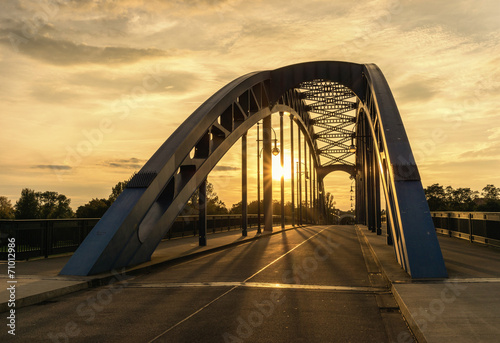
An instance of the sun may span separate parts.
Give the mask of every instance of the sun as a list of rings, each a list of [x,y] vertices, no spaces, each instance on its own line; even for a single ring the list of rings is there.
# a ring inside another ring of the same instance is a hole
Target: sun
[[[272,176],[273,180],[277,180],[277,181],[281,180],[282,175],[287,180],[291,179],[291,168],[290,157],[285,155],[284,162],[284,166],[282,169],[280,159],[280,155],[277,155],[272,157]]]

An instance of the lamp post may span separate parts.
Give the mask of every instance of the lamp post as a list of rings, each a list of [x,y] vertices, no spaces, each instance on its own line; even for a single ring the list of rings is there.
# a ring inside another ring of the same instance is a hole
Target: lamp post
[[[309,176],[307,168],[307,164],[303,162],[296,161],[296,166],[297,180],[298,184],[297,187],[297,191],[299,199],[298,198],[299,218],[299,224],[302,225],[302,205],[301,192],[302,194],[301,185],[301,174],[305,174],[305,179],[309,181]],[[300,167],[302,163],[305,167],[305,171],[303,172],[302,172]],[[307,205],[307,196],[306,199],[306,207]]]
[[[260,159],[264,148],[260,149],[260,142],[265,140],[260,140],[260,122],[257,122],[257,195],[258,217],[258,227],[257,234],[262,234],[261,227],[261,218],[260,197]],[[271,151],[274,156],[276,156],[281,152],[277,146],[277,138],[276,133],[272,127],[271,128],[275,136],[274,143],[274,147]]]

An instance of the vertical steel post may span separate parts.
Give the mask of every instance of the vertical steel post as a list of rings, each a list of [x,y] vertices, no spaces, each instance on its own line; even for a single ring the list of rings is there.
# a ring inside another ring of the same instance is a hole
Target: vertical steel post
[[[201,184],[198,189],[199,193],[198,201],[199,219],[199,246],[206,246],[207,244],[206,234],[207,230],[207,209],[206,192],[207,180],[205,179]]]
[[[291,192],[292,222],[292,226],[295,226],[295,219],[296,221],[295,214],[295,175],[294,150],[294,139],[293,130],[294,132],[293,123],[293,116],[290,112],[290,141],[291,169]]]
[[[370,184],[370,170],[369,147],[369,138],[367,134],[366,125],[366,120],[367,119],[363,118],[363,146],[364,144],[363,154],[364,184],[364,199],[365,220],[364,224],[371,230],[370,223],[371,214],[370,212],[371,206],[370,197],[371,193]]]
[[[371,137],[368,141],[367,159],[368,171],[368,224],[369,229],[373,232],[377,231],[376,230],[375,226],[375,183],[374,179],[375,175],[374,166],[374,161],[376,157],[374,154],[375,153],[374,149],[375,145],[372,141],[376,138],[371,136],[371,132],[368,131],[368,125],[366,125],[366,134]]]
[[[257,125],[257,213],[258,211],[257,220],[257,234],[261,234],[261,212],[260,183],[261,185],[260,178],[260,122],[258,122]]]
[[[392,229],[391,224],[391,219],[392,215],[393,214],[388,211],[391,211],[390,199],[386,199],[386,231],[387,229],[386,236],[386,244],[389,245],[393,245]],[[388,182],[389,178],[387,165],[387,161],[385,160],[384,159],[383,168],[383,172],[384,172],[383,176],[385,179],[387,183],[389,188],[391,187],[390,186]],[[390,198],[390,190],[386,191],[389,195]]]
[[[377,235],[382,235],[381,224],[381,199],[380,176],[380,172],[377,163],[377,158],[375,154],[379,154],[379,151],[374,151],[373,167],[374,171],[374,182],[375,190],[374,188],[375,204],[375,226]]]
[[[284,229],[285,227],[285,189],[284,176],[284,133],[283,118],[284,112],[279,112],[280,118],[280,154],[281,176],[281,228]]]
[[[317,178],[316,176],[317,172],[315,166],[314,166],[313,170],[313,174],[314,178],[312,183],[313,187],[313,194],[312,196],[313,202],[312,206],[313,210],[313,217],[315,224],[318,224],[317,205]]]
[[[314,174],[312,163],[312,156],[311,149],[309,149],[309,190],[310,190],[309,194],[309,198],[310,202],[309,201],[310,208],[309,215],[310,221],[312,224],[314,220],[313,209],[314,211],[313,198],[313,172]]]
[[[247,132],[242,137],[242,224],[241,222],[242,228],[242,236],[245,237],[247,236],[248,222],[248,199],[247,186]]]
[[[271,114],[269,116],[263,119],[263,164],[264,198],[264,231],[272,232],[273,228],[273,215],[272,192],[272,155],[271,151],[272,145],[272,141],[271,137],[272,135]]]
[[[302,210],[302,191],[301,186],[302,188],[301,181],[301,138],[300,140],[301,135],[300,128],[298,130],[298,152],[297,173],[297,183],[298,181],[297,188],[298,201],[299,221],[299,225],[303,225]]]
[[[307,160],[308,162],[307,153],[307,141],[305,135],[304,137],[304,164],[305,168],[304,179],[304,186],[305,194],[304,192],[305,200],[305,222],[308,223],[308,180],[307,182],[308,173]]]

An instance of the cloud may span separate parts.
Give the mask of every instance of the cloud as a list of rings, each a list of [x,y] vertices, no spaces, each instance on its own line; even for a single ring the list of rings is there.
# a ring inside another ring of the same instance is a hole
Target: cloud
[[[500,157],[500,146],[496,145],[491,145],[486,147],[473,150],[470,150],[465,152],[460,155],[460,158],[466,158],[477,159],[477,158],[481,159],[486,158],[486,160],[489,160],[496,157]],[[494,161],[496,162],[499,167],[500,165],[500,164],[499,160],[495,159]]]
[[[77,85],[94,89],[100,89],[108,93],[118,93],[111,96],[121,96],[121,94],[128,92],[135,87],[144,85],[145,79],[155,87],[148,87],[147,91],[150,93],[162,93],[164,92],[177,93],[190,91],[197,88],[199,84],[199,75],[186,71],[172,71],[164,70],[164,65],[158,64],[154,67],[129,74],[120,73],[116,73],[112,71],[87,71],[80,73],[74,74],[67,78],[68,85]]]
[[[232,171],[241,169],[237,167],[236,167],[220,165],[221,166],[215,166],[213,170],[216,171]]]
[[[154,48],[138,48],[111,46],[107,46],[101,47],[83,44],[61,39],[55,39],[44,36],[36,36],[31,39],[24,38],[22,32],[16,31],[0,30],[0,43],[17,47],[19,52],[30,57],[50,64],[62,66],[86,64],[97,64],[110,65],[134,63],[143,60],[148,60],[167,56],[167,52]]]
[[[72,168],[71,166],[63,165],[36,165],[31,167],[34,169],[44,169],[61,170],[71,170]]]
[[[140,159],[132,157],[133,158],[127,159],[118,159],[107,161],[102,164],[108,167],[114,168],[133,169],[141,169],[144,164],[145,160]]]
[[[31,92],[31,96],[35,99],[41,102],[46,103],[54,103],[56,104],[72,102],[79,98],[79,95],[74,91],[68,91],[67,88],[51,83],[40,83],[32,86]]]
[[[435,80],[413,80],[395,89],[398,93],[398,100],[406,102],[419,102],[431,100],[433,98],[438,94],[438,90],[436,90],[433,84]]]

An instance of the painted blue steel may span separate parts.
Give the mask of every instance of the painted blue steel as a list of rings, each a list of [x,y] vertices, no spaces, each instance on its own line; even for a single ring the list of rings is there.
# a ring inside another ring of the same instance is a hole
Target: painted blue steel
[[[339,83],[355,93],[363,110],[356,113],[379,120],[371,123],[372,141],[381,142],[376,153],[378,166],[382,169],[380,152],[384,153],[388,177],[383,179],[384,193],[391,206],[391,227],[395,233],[398,261],[413,278],[436,277],[446,277],[446,271],[437,239],[426,203],[418,173],[397,107],[383,75],[375,65],[366,65],[343,62],[321,61],[293,65],[271,71],[256,72],[239,77],[221,89],[200,106],[166,141],[142,168],[88,236],[60,273],[67,275],[90,275],[147,262],[159,243],[165,235],[192,194],[201,184],[217,163],[238,139],[260,120],[278,111],[292,113],[313,155],[314,166],[322,167],[318,155],[313,124],[305,103],[296,89],[301,82],[321,79]],[[319,187],[323,194],[324,188],[318,169]]]

